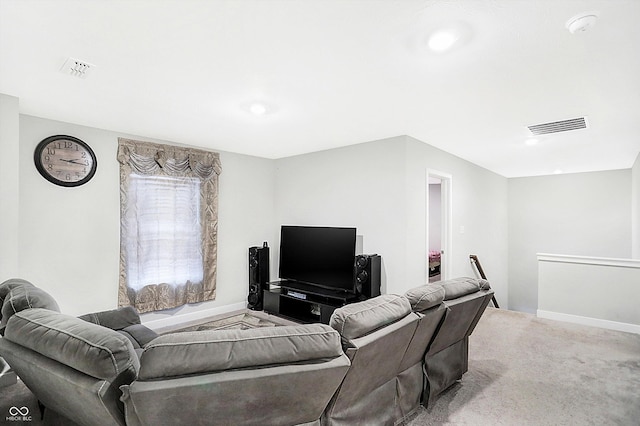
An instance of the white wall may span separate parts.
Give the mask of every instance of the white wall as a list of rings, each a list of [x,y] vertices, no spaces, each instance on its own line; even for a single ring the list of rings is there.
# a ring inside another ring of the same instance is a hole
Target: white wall
[[[19,276],[19,231],[18,227],[19,219],[19,164],[16,160],[19,155],[19,119],[18,115],[19,103],[18,98],[6,95],[0,93],[0,152],[3,152],[0,156],[0,282]]]
[[[538,306],[538,285],[536,253],[545,253],[616,258],[630,258],[631,251],[631,170],[616,170],[610,171],[508,179],[509,204],[509,254],[508,258],[509,272],[509,308],[534,314]]]
[[[632,191],[632,257],[636,259],[640,259],[640,155],[639,153],[632,168],[632,185],[631,183]]]
[[[558,255],[550,254],[538,254],[538,299],[539,305],[537,313],[539,317],[554,319],[629,332],[640,333],[640,311],[637,306],[640,299],[640,260]]]
[[[382,255],[383,272],[382,283],[383,292],[400,292],[407,279],[403,268],[397,267],[405,260],[404,203],[405,192],[404,183],[404,136],[276,160],[276,228],[283,224],[298,225],[335,226],[356,227],[358,235],[362,237],[362,249],[364,253]],[[272,277],[277,277],[277,269],[272,268]],[[274,256],[277,266],[277,252]]]
[[[271,247],[271,278],[277,278],[279,227],[282,223],[357,227],[365,253],[380,253],[383,258],[383,292],[398,293],[427,281],[426,200],[428,189],[426,169],[433,169],[452,175],[452,276],[474,276],[468,254],[477,254],[502,306],[534,313],[537,307],[537,274],[535,253],[542,252],[625,258],[633,253],[638,258],[639,224],[640,156],[631,170],[529,178],[507,179],[408,136],[398,137],[278,160],[272,160],[221,152],[218,281],[217,300],[145,316],[145,321],[166,320],[171,314],[189,315],[245,304],[247,289],[247,247],[267,241]],[[28,279],[55,295],[65,313],[76,314],[116,307],[119,245],[119,167],[116,159],[117,137],[151,139],[18,114],[18,99],[0,94],[0,144],[5,152],[15,152],[20,160],[0,159],[0,178],[1,203],[0,281],[15,276]],[[40,177],[33,164],[33,151],[41,139],[54,134],[70,134],[87,141],[98,155],[98,173],[89,183],[77,188],[59,188]],[[188,144],[187,140],[166,142]]]
[[[119,251],[119,164],[116,159],[117,138],[122,137],[166,143],[172,143],[28,116],[20,115],[20,166],[19,182],[20,196],[19,247],[20,259],[19,276],[31,281],[54,295],[64,313],[75,315],[93,311],[111,309],[117,306]],[[273,239],[274,163],[270,160],[221,152],[222,172],[219,183],[219,234],[218,247],[217,297],[215,301],[178,308],[170,312],[146,314],[145,321],[153,321],[175,314],[185,315],[232,304],[245,304],[248,288],[247,251],[249,246]],[[58,187],[43,179],[33,165],[33,152],[37,144],[46,137],[55,134],[69,134],[86,141],[95,151],[98,161],[97,173],[89,183],[75,188]],[[173,141],[184,144],[188,141]]]
[[[492,224],[501,223],[505,210],[506,179],[406,136],[389,139],[274,161],[222,152],[221,157],[218,271],[217,300],[166,312],[145,314],[144,322],[161,322],[176,314],[190,316],[228,306],[244,306],[247,292],[247,247],[267,241],[272,248],[271,277],[277,278],[279,224],[312,224],[332,226],[356,226],[362,241],[362,252],[383,255],[383,291],[400,293],[427,280],[426,206],[427,186],[426,169],[430,167],[454,174],[454,206],[486,212],[484,220],[470,210],[454,215],[468,225],[469,233],[453,241],[461,246],[454,262],[454,275],[474,275],[468,261],[469,239],[474,239],[473,252],[479,254],[500,296],[506,298],[506,273],[501,273],[498,259],[506,247],[506,238],[483,238],[481,227],[494,237],[503,233]],[[20,235],[17,245],[20,261],[17,276],[30,280],[55,296],[64,312],[74,315],[116,307],[117,299],[119,248],[119,167],[116,158],[117,138],[121,136],[146,140],[152,139],[28,116],[20,114],[19,173],[19,221],[14,224]],[[41,139],[54,134],[70,134],[88,142],[98,157],[98,172],[88,184],[75,188],[58,187],[41,178],[33,164],[33,151]],[[489,198],[483,199],[472,187],[481,181]],[[488,209],[480,207],[487,200],[493,206]]]
[[[276,220],[283,224],[295,224],[356,226],[359,234],[363,236],[364,253],[379,253],[383,259],[383,292],[400,293],[428,281],[426,228],[427,224],[426,199],[428,192],[427,169],[431,168],[453,175],[453,195],[454,229],[465,223],[467,232],[462,235],[454,233],[452,259],[454,276],[473,276],[468,254],[478,254],[500,299],[507,300],[507,270],[504,260],[507,254],[506,219],[506,179],[452,155],[407,136],[403,136],[283,159],[277,161],[276,196]]]
[[[407,194],[405,231],[407,236],[406,260],[404,267],[413,284],[428,281],[426,230],[426,198],[428,190],[427,168],[451,175],[452,215],[452,247],[449,254],[451,262],[452,277],[477,276],[469,258],[472,253],[477,255],[494,290],[499,304],[502,308],[506,308],[509,293],[506,260],[508,253],[507,224],[507,179],[490,171],[411,137],[407,137],[407,145],[405,162],[407,166],[406,185]],[[459,232],[464,226],[464,233]]]

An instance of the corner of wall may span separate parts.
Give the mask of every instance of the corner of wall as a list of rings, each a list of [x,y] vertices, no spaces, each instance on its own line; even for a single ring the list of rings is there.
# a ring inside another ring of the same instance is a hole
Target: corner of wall
[[[632,195],[632,225],[632,258],[636,259],[640,259],[640,154],[639,152],[632,167],[632,181],[631,185]]]
[[[18,230],[19,214],[18,204],[19,200],[19,98],[0,93],[0,144],[3,154],[0,158],[0,198],[3,206],[10,206],[14,207],[0,209],[0,261],[0,282],[8,278],[18,276],[19,270]]]

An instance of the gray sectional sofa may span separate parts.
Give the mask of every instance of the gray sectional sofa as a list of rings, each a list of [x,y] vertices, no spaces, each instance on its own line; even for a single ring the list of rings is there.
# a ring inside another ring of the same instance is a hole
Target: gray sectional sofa
[[[60,313],[54,299],[44,291],[23,280],[8,280],[0,285],[0,354],[42,403],[46,424],[111,425],[173,425],[177,424],[334,425],[393,425],[408,419],[421,404],[426,405],[462,376],[467,369],[468,338],[494,293],[486,281],[465,278],[416,287],[403,295],[384,295],[336,309],[329,325],[315,324],[241,330],[217,330],[175,333],[159,336],[141,324],[137,312],[129,308],[90,314],[77,318]]]

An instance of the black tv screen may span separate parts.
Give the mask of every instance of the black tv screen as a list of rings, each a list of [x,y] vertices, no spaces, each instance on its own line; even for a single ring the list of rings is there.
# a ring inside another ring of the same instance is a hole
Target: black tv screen
[[[282,226],[281,231],[279,269],[279,275],[281,279],[319,286],[324,288],[355,292],[354,279],[354,263],[356,239],[356,228],[328,227],[290,226]]]

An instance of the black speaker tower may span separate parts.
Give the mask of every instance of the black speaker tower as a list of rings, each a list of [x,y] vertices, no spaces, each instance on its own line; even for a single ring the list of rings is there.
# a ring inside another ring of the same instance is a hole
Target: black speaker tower
[[[355,277],[358,293],[366,298],[372,298],[381,295],[381,257],[376,254],[364,254],[360,255],[356,255],[355,262]]]
[[[269,275],[269,248],[266,241],[262,247],[250,247],[248,256],[249,266],[249,285],[248,308],[254,310],[263,310],[263,290],[268,289]]]

